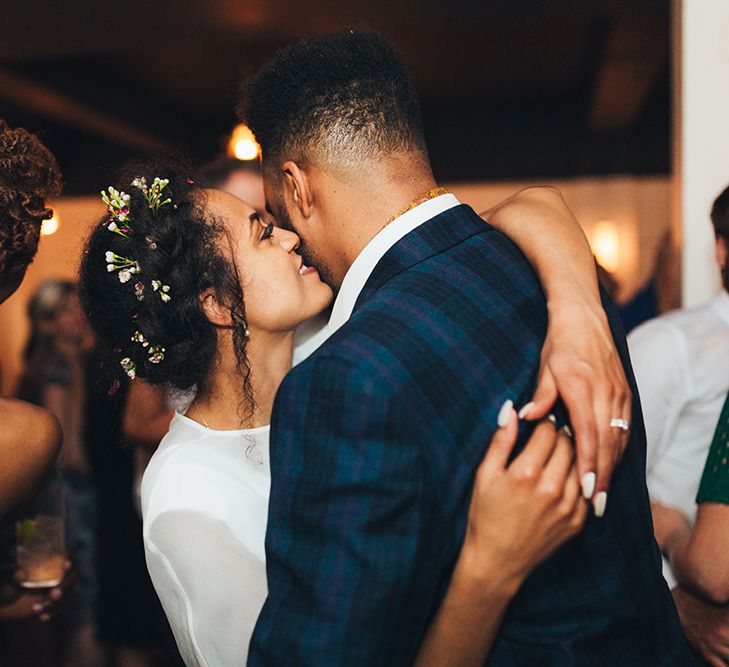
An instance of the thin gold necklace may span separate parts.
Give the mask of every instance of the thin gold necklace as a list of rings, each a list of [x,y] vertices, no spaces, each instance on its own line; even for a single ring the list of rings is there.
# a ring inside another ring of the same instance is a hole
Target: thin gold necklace
[[[383,229],[399,217],[423,203],[434,198],[449,193],[446,187],[435,187],[417,196],[409,202],[394,215],[383,225]]]

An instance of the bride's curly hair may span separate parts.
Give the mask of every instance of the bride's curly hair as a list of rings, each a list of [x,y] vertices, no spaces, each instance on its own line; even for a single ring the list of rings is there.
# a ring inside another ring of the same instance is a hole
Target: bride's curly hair
[[[188,178],[189,170],[179,166],[147,164],[127,167],[118,182],[119,188],[130,195],[125,235],[111,231],[108,224],[114,220],[107,213],[96,225],[87,242],[80,269],[80,295],[85,313],[100,338],[112,348],[127,365],[133,364],[136,376],[152,384],[168,384],[183,390],[190,389],[205,379],[216,358],[218,342],[216,328],[205,315],[200,299],[201,292],[212,288],[231,313],[234,343],[246,398],[252,412],[254,403],[250,383],[250,369],[246,355],[247,334],[245,305],[238,268],[225,249],[231,247],[224,225],[207,213],[205,192]],[[144,178],[150,185],[156,177],[170,180],[162,194],[171,201],[156,209],[150,207],[141,189],[130,185],[135,178]],[[125,282],[120,281],[120,271],[107,269],[109,252],[137,263],[139,270]],[[154,345],[163,348],[163,360],[154,362],[149,351]],[[163,299],[163,292],[152,284],[169,286],[169,300]],[[139,331],[148,345],[132,340]]]
[[[10,128],[5,120],[0,119],[0,284],[12,277],[24,273],[37,251],[42,222],[52,216],[52,211],[47,205],[47,200],[61,193],[61,174],[55,158],[37,137],[23,128]]]

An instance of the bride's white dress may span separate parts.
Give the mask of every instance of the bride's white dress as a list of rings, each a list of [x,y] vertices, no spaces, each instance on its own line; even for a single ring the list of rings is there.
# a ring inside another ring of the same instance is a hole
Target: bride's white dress
[[[270,485],[268,445],[269,428],[229,431],[211,430],[178,413],[172,419],[170,429],[147,467],[142,484],[142,501],[145,549],[148,568],[154,585],[172,629],[181,655],[188,667],[231,667],[245,665],[251,635],[267,594],[264,546]]]

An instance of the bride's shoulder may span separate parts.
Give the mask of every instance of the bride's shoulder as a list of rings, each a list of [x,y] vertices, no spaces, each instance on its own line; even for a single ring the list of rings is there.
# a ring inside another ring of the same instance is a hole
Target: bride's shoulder
[[[209,513],[215,513],[220,498],[224,497],[230,482],[229,470],[234,461],[227,461],[220,451],[205,446],[204,437],[193,430],[176,427],[174,418],[170,430],[151,459],[144,473],[142,483],[142,501],[143,517],[147,522],[164,511],[187,510]]]

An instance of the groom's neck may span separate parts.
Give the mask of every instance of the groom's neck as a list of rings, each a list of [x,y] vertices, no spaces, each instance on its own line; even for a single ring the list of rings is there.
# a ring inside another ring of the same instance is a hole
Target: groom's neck
[[[378,168],[365,173],[350,181],[340,181],[334,189],[337,193],[331,198],[330,219],[330,247],[335,249],[340,276],[336,276],[339,285],[351,265],[370,241],[413,201],[437,185],[429,166],[413,171],[412,166],[397,160],[377,164]]]

